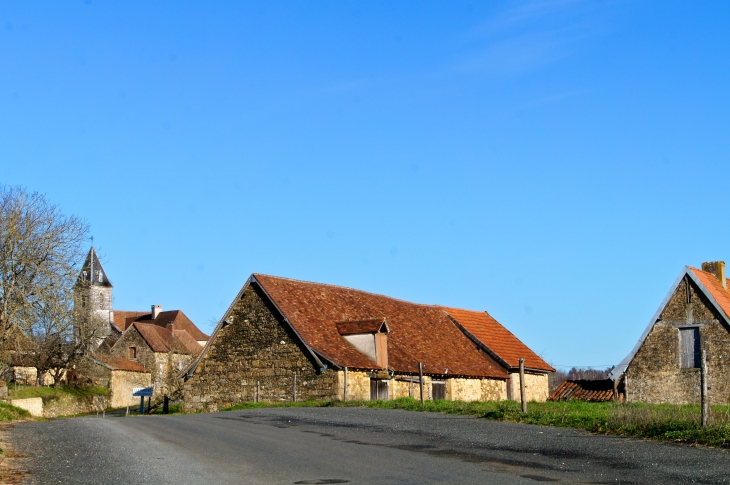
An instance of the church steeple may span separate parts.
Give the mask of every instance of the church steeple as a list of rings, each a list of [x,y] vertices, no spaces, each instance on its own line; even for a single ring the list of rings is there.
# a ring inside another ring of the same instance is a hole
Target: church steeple
[[[89,305],[89,309],[93,311],[106,322],[113,323],[113,316],[112,295],[113,287],[105,271],[93,246],[90,249],[84,264],[78,276],[76,288],[81,294],[81,300],[84,306]]]
[[[83,283],[92,286],[111,288],[114,288],[107,276],[99,259],[94,247],[92,246],[83,265],[78,279],[80,283]]]

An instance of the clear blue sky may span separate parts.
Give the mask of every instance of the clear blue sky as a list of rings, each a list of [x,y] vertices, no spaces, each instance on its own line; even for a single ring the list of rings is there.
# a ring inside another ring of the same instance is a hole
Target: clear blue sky
[[[724,2],[259,2],[3,2],[0,18],[0,182],[34,189],[89,222],[114,287],[116,309],[145,309],[154,303],[181,309],[208,332],[252,272],[344,285],[414,301],[487,310],[548,361],[560,366],[617,364],[631,349],[683,266],[730,257],[728,211],[730,80],[730,3]]]

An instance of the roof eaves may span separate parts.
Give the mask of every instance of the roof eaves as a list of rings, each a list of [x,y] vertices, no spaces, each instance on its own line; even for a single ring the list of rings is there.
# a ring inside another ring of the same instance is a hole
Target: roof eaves
[[[672,286],[656,312],[640,337],[637,343],[632,350],[610,373],[608,377],[614,381],[620,378],[626,371],[628,367],[642,346],[663,311],[675,292],[685,275],[690,275],[693,281],[698,282],[692,273],[689,266],[685,266],[683,270]],[[702,284],[701,288],[708,293]],[[712,301],[717,304],[713,297]]]

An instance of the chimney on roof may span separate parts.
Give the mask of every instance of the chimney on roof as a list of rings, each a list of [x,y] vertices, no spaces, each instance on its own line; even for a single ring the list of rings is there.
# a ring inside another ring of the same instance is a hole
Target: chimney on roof
[[[725,261],[717,261],[713,262],[702,262],[702,271],[714,274],[721,284],[722,284],[723,288],[727,289],[726,274]]]
[[[162,305],[152,305],[151,307],[151,311],[152,319],[156,319],[162,310]]]

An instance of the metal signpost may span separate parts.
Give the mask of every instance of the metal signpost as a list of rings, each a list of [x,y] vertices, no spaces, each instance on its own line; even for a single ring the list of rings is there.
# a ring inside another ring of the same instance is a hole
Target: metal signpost
[[[153,391],[153,387],[146,387],[144,388],[133,388],[133,397],[140,396],[140,405],[139,414],[142,415],[144,414],[144,397],[148,397],[151,398]]]

